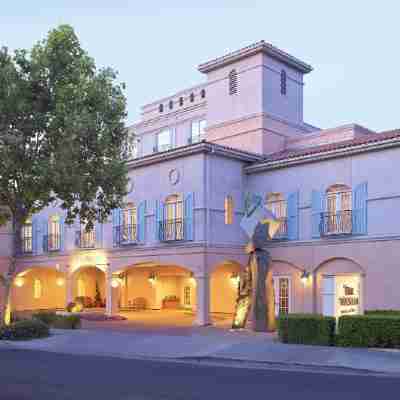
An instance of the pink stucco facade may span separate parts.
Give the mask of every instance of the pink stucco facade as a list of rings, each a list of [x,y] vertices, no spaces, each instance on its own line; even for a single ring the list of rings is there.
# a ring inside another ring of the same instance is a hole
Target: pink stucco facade
[[[246,48],[200,65],[198,70],[205,75],[204,83],[143,106],[141,120],[130,128],[137,138],[135,154],[128,161],[131,183],[126,202],[135,206],[137,234],[129,244],[115,241],[116,223],[113,216],[96,230],[97,239],[93,248],[80,249],[75,240],[77,225],[62,228],[63,245],[56,251],[47,252],[40,245],[18,259],[19,286],[13,287],[14,309],[61,308],[76,297],[78,276],[84,269],[96,267],[104,277],[92,278],[87,273],[85,293],[94,298],[93,282],[97,279],[108,313],[118,312],[118,307],[127,307],[134,298],[145,298],[148,308],[162,309],[166,297],[176,296],[182,308],[191,308],[197,313],[197,324],[208,324],[210,313],[233,313],[236,290],[234,277],[247,260],[244,250],[246,237],[240,227],[246,193],[259,194],[266,203],[272,193],[279,201],[268,203],[283,221],[285,228],[282,236],[273,240],[267,248],[271,252],[277,312],[317,312],[335,315],[355,310],[337,305],[345,297],[357,297],[357,311],[380,308],[400,308],[397,286],[400,279],[399,259],[400,229],[397,212],[400,206],[400,188],[395,167],[400,157],[400,131],[377,133],[355,124],[321,130],[303,121],[303,75],[313,70],[309,65],[262,41]],[[0,269],[6,271],[9,244],[7,229],[3,229],[0,244]],[[49,207],[37,215],[42,223],[62,212],[55,207]],[[229,195],[233,202],[232,223],[226,224],[226,200]],[[33,298],[34,279],[40,279],[42,287],[41,299]],[[177,195],[172,218],[168,201],[170,195]],[[201,120],[207,128],[198,135]],[[230,78],[233,70],[236,75],[235,82]],[[346,295],[338,295],[344,287]],[[37,234],[44,240],[40,229]]]

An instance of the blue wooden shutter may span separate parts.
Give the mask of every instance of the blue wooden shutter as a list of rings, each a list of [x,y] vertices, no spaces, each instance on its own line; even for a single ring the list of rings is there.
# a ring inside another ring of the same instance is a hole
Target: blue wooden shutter
[[[164,219],[164,203],[161,201],[156,200],[156,230],[155,228],[156,235],[156,240],[162,241],[163,240],[162,229],[161,225]]]
[[[96,220],[95,227],[95,234],[96,248],[102,248],[103,246],[103,224],[97,221]]]
[[[146,221],[145,222],[146,206],[146,202],[145,200],[141,202],[140,201],[137,211],[137,225],[138,223],[137,230],[137,240],[142,243],[145,241]]]
[[[184,203],[184,236],[185,240],[194,240],[194,211],[193,213],[194,205],[194,193],[189,193],[186,197]]]
[[[38,216],[32,216],[32,253],[36,254],[37,252],[38,244],[39,224],[39,220]]]
[[[39,238],[38,249],[37,254],[41,254],[44,252],[48,251],[48,241],[46,244],[44,240],[48,239],[48,222],[49,224],[48,218],[42,218],[40,223],[41,229],[41,230],[38,237]]]
[[[352,234],[367,234],[367,203],[368,193],[367,182],[364,182],[355,187],[353,191],[353,195],[352,225]]]
[[[312,190],[312,237],[315,238],[321,237],[320,236],[321,213],[324,211],[324,205],[323,207],[324,201],[323,202],[324,197],[323,194],[319,191]]]
[[[297,190],[296,192],[290,193],[287,198],[287,210],[288,216],[287,220],[288,226],[288,240],[298,240],[299,236],[299,193]]]
[[[113,245],[114,247],[118,247],[119,243],[119,237],[121,221],[121,214],[122,210],[119,208],[112,210],[112,219],[113,239]]]
[[[61,215],[60,218],[59,222],[60,226],[60,251],[64,251],[65,249],[65,215]]]

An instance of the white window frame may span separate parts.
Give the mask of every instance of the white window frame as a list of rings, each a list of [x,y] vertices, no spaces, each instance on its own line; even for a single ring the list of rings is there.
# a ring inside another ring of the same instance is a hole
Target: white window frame
[[[173,140],[173,128],[165,128],[163,129],[157,133],[156,138],[156,147],[158,152],[165,151],[172,149],[174,147]],[[166,143],[160,144],[160,135],[164,135],[169,137],[169,143]]]
[[[205,131],[207,124],[207,120],[204,118],[200,118],[202,119],[197,119],[192,121],[191,126],[191,134],[190,139],[191,137],[191,143],[197,143],[205,139]]]
[[[274,300],[275,302],[275,315],[279,317],[280,301],[280,290],[279,280],[282,279],[288,279],[288,313],[292,313],[292,303],[293,305],[292,296],[292,276],[290,275],[273,275]]]
[[[42,297],[43,293],[42,283],[40,279],[36,278],[35,278],[33,282],[33,295],[34,299],[39,299]]]

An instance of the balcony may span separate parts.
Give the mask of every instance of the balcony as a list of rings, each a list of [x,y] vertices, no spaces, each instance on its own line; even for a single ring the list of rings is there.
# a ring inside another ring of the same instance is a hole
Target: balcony
[[[96,247],[96,241],[95,234],[94,230],[88,231],[88,232],[83,230],[81,231],[76,231],[75,234],[75,245],[77,248],[86,249],[91,249]]]
[[[352,210],[345,210],[334,213],[322,213],[321,215],[320,230],[321,236],[348,235],[352,234]]]
[[[31,254],[33,251],[33,243],[32,236],[25,236],[21,238],[21,241],[20,246],[21,246],[19,254]]]
[[[170,144],[164,144],[162,145],[154,146],[153,148],[153,152],[155,153],[167,151],[172,149],[172,145]]]
[[[184,240],[184,219],[170,219],[164,220],[159,222],[159,240],[164,242]]]
[[[61,247],[61,236],[58,234],[52,234],[50,235],[45,235],[43,238],[43,251],[46,252],[59,251]]]
[[[288,221],[286,217],[280,217],[282,218],[278,218],[278,220],[280,223],[280,225],[278,230],[273,238],[274,239],[287,239],[288,237]]]
[[[115,246],[120,247],[137,243],[137,225],[121,225],[113,228],[114,230]]]

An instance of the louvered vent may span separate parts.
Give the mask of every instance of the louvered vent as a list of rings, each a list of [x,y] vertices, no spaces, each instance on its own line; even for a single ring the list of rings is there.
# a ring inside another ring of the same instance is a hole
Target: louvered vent
[[[231,70],[229,74],[229,94],[232,95],[237,94],[238,88],[238,78],[236,70]]]

